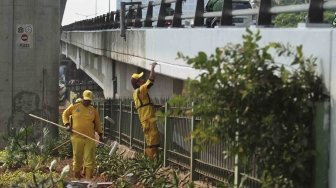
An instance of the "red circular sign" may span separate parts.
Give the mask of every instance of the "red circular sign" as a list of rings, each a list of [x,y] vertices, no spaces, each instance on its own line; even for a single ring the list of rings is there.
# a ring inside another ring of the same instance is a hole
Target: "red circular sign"
[[[22,42],[23,41],[27,41],[28,39],[28,35],[26,34],[22,34],[21,37]]]

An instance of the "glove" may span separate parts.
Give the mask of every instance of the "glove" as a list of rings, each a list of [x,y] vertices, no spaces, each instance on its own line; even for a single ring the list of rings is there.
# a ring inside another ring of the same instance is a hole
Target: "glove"
[[[72,132],[72,125],[71,127],[70,123],[66,123],[64,126],[66,127],[66,131],[68,132]]]

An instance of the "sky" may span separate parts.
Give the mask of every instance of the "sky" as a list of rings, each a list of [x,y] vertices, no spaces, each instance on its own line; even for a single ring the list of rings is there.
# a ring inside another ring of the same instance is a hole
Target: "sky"
[[[62,22],[62,26],[67,25],[76,21],[78,21],[90,18],[95,17],[96,14],[101,15],[107,13],[109,9],[109,1],[110,1],[110,9],[111,11],[116,9],[116,0],[71,0],[67,0],[67,4],[66,5]]]

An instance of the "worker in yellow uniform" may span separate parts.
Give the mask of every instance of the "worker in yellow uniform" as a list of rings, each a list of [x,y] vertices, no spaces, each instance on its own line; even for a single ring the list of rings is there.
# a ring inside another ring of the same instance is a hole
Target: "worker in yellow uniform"
[[[146,145],[145,152],[146,156],[150,159],[154,159],[155,155],[157,155],[158,151],[159,144],[159,135],[156,121],[154,106],[152,102],[148,93],[149,89],[153,86],[155,77],[155,72],[154,70],[157,63],[153,63],[151,69],[149,77],[147,81],[143,78],[143,72],[139,73],[134,73],[131,77],[131,82],[134,89],[133,96],[134,103],[139,115],[139,117],[144,134]]]
[[[89,90],[85,90],[83,93],[83,101],[69,106],[63,113],[62,116],[63,122],[69,132],[74,130],[95,139],[95,131],[99,134],[101,140],[102,136],[102,128],[100,123],[100,119],[98,111],[91,105],[92,97],[93,93]],[[85,178],[90,180],[93,176],[93,172],[95,168],[96,143],[92,140],[84,137],[75,133],[71,133],[71,139],[73,150],[73,169],[75,178],[80,179],[81,177],[81,171],[84,167]],[[70,124],[70,116],[72,116],[73,124]]]

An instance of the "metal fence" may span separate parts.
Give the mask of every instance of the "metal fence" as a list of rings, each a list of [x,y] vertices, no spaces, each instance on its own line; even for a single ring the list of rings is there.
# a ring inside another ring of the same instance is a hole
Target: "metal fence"
[[[255,25],[260,26],[272,26],[272,18],[279,13],[288,13],[307,12],[307,23],[323,23],[323,14],[325,10],[336,10],[336,1],[310,0],[309,3],[280,6],[273,6],[272,0],[260,0],[259,6],[258,8],[235,10],[232,9],[232,0],[225,0],[223,4],[222,11],[210,12],[206,12],[204,8],[204,0],[197,0],[194,12],[189,14],[183,14],[182,2],[185,0],[161,0],[159,1],[149,1],[147,5],[143,5],[141,1],[136,1],[129,3],[121,2],[121,10],[113,11],[97,17],[76,22],[62,27],[62,30],[66,31],[77,30],[93,30],[106,29],[121,28],[122,34],[127,27],[141,28],[139,27],[153,27],[153,23],[156,23],[155,27],[171,27],[175,28],[184,27],[181,20],[191,20],[195,27],[205,26],[205,19],[208,18],[218,17],[220,21],[219,21],[218,26],[232,26],[233,24],[234,17],[241,16],[251,16],[255,17]],[[159,6],[159,12],[157,16],[153,16],[153,6]],[[172,11],[167,11],[165,10],[172,5]],[[146,15],[142,16],[142,12],[146,12]],[[171,24],[167,24],[168,21]]]
[[[195,117],[167,115],[169,111],[175,109],[168,106],[165,100],[156,100],[156,103],[163,104],[164,108],[159,109],[166,115],[158,117],[158,127],[160,132],[161,146],[164,156],[164,166],[172,166],[190,172],[192,181],[205,179],[213,183],[237,184],[239,179],[246,176],[245,187],[254,188],[260,187],[259,175],[255,164],[253,160],[249,162],[248,173],[238,168],[238,160],[237,156],[233,157],[226,157],[224,153],[226,146],[224,142],[214,145],[205,146],[203,151],[199,152],[195,152],[193,148],[195,142],[191,139],[191,133],[194,129],[198,121]],[[144,152],[144,138],[138,116],[131,99],[118,99],[114,100],[95,101],[94,104],[99,111],[103,123],[104,121],[104,132],[105,136],[120,143],[140,152]],[[103,117],[109,116],[115,123],[113,124]],[[193,109],[190,105],[188,108]]]

